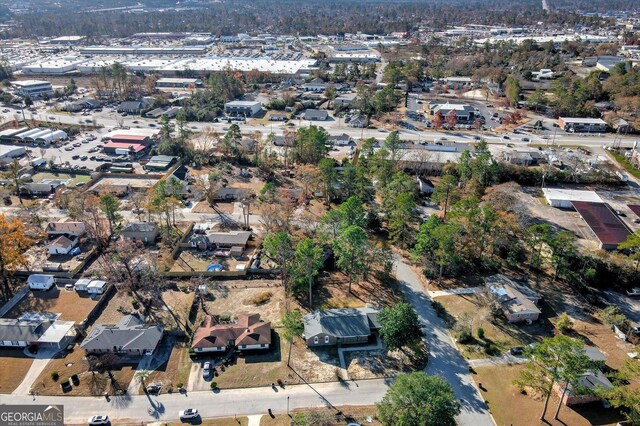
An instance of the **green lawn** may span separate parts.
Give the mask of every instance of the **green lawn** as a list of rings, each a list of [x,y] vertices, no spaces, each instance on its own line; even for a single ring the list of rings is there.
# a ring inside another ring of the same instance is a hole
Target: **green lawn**
[[[46,179],[52,179],[71,180],[70,186],[74,186],[81,182],[87,183],[91,178],[89,175],[83,174],[57,173],[44,172],[40,172],[33,176],[33,182],[40,182]]]
[[[629,160],[629,159],[622,154],[616,151],[608,151],[615,159],[617,162],[625,168],[625,170],[635,177],[640,179],[640,170],[634,167]]]

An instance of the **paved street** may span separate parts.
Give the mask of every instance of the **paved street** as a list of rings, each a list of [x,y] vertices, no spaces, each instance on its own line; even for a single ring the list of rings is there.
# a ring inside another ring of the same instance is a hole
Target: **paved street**
[[[462,406],[462,411],[457,420],[460,425],[479,426],[491,426],[495,424],[470,374],[467,363],[458,352],[446,328],[431,306],[431,301],[425,292],[419,278],[411,268],[396,256],[395,262],[396,276],[400,283],[407,299],[414,307],[424,328],[430,355],[426,373],[442,375],[452,387]]]
[[[389,381],[382,379],[353,382],[314,384],[310,386],[304,385],[289,386],[284,390],[280,389],[276,393],[270,387],[222,390],[217,393],[211,391],[191,392],[185,395],[177,394],[164,394],[157,397],[148,397],[144,395],[113,397],[108,401],[103,397],[46,397],[16,396],[0,395],[0,404],[63,404],[65,408],[65,423],[86,423],[87,418],[93,415],[108,414],[113,420],[124,421],[150,422],[156,420],[169,421],[178,419],[178,411],[187,408],[197,408],[203,418],[241,416],[257,414],[266,414],[270,407],[275,414],[287,413],[287,397],[289,397],[290,409],[310,407],[330,407],[334,405],[371,405],[382,399]],[[152,415],[148,412],[151,407]]]

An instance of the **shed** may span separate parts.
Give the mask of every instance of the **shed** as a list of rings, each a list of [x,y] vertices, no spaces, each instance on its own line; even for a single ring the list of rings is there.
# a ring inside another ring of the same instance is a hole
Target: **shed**
[[[39,274],[33,274],[28,277],[27,283],[30,289],[33,290],[48,290],[52,288],[55,283],[55,279],[53,275]]]
[[[87,286],[87,289],[88,293],[93,294],[103,294],[107,287],[107,282],[100,280],[93,280],[95,281],[91,281]]]
[[[87,279],[78,279],[75,284],[74,287],[76,291],[87,291],[87,288],[88,286],[91,282],[91,280]]]

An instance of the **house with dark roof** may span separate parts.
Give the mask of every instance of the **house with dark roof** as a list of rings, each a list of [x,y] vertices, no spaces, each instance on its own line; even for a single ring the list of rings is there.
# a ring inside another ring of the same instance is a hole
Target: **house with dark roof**
[[[0,318],[0,347],[24,347],[35,345],[40,347],[57,348],[61,348],[65,347],[72,342],[76,334],[73,321],[62,321],[56,319],[57,315],[37,314],[26,314],[17,319]]]
[[[377,316],[381,309],[374,307],[367,307],[360,308],[348,308],[323,310],[315,311],[304,316],[304,333],[303,337],[309,347],[326,346],[332,346],[346,344],[351,344],[366,343],[369,339],[380,327]]]
[[[270,322],[260,321],[260,314],[243,314],[238,317],[236,323],[230,324],[221,324],[217,317],[211,316],[206,317],[202,326],[198,328],[194,334],[192,343],[192,347],[196,353],[213,352],[222,352],[229,348],[236,348],[240,350],[264,350],[269,349],[271,342],[271,327]]]
[[[86,230],[86,226],[84,222],[49,222],[44,230],[49,238],[54,237],[60,236],[73,237],[79,237],[83,235]]]
[[[326,121],[328,118],[328,113],[326,110],[306,109],[304,113],[304,118],[309,121]]]
[[[109,353],[133,355],[145,355],[152,354],[155,350],[163,336],[164,326],[160,324],[146,324],[140,316],[136,315],[127,315],[117,324],[99,324],[95,326],[80,345],[87,353]]]
[[[124,238],[130,239],[136,241],[140,241],[146,243],[153,243],[156,239],[159,233],[158,225],[154,222],[133,222],[128,224],[122,229],[121,234]]]

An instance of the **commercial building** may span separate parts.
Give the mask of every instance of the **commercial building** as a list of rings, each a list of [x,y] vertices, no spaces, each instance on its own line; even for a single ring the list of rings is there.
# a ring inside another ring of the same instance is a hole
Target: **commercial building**
[[[328,112],[325,110],[306,109],[304,113],[304,118],[309,121],[326,121],[328,118]]]
[[[429,102],[427,105],[429,115],[434,117],[440,113],[445,119],[453,111],[456,115],[457,121],[463,123],[471,123],[476,117],[475,109],[471,106],[467,104],[458,104],[446,102],[445,103],[439,102]]]
[[[188,54],[199,55],[205,54],[207,50],[207,46],[173,46],[157,47],[135,46],[89,46],[80,48],[80,53],[84,55],[190,55]]]
[[[0,164],[4,164],[12,162],[14,158],[18,158],[25,155],[26,151],[25,147],[19,146],[12,146],[0,145]]]
[[[620,219],[610,208],[607,204],[603,203],[573,201],[573,206],[590,228],[595,235],[600,244],[600,248],[604,250],[616,250],[619,244],[626,240],[626,239],[631,232],[624,223]]]
[[[604,120],[597,118],[580,118],[560,117],[557,121],[558,126],[566,132],[577,133],[600,133],[607,132],[608,126]]]
[[[20,81],[15,81],[11,82],[15,95],[25,97],[38,98],[46,95],[50,96],[53,95],[53,91],[51,83],[47,81],[41,80],[22,80]]]
[[[165,88],[197,88],[202,86],[202,82],[200,79],[192,78],[161,78],[156,81],[156,88],[160,89]]]
[[[586,202],[603,203],[603,200],[594,191],[576,190],[552,188],[543,188],[542,190],[545,198],[548,204],[553,207],[570,209],[573,208],[573,202],[577,201]]]
[[[258,114],[262,110],[262,106],[260,102],[250,101],[232,101],[224,104],[224,110],[226,114],[230,116],[243,117],[253,117]]]

